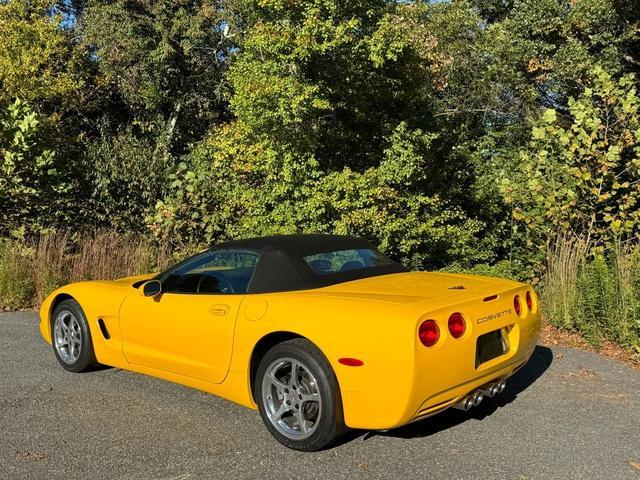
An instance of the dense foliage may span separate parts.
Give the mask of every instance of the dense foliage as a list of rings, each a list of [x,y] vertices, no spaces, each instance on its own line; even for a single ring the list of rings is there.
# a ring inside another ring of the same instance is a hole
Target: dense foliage
[[[529,144],[518,152],[519,171],[504,176],[502,188],[508,202],[513,205],[513,219],[528,231],[527,246],[534,247],[559,230],[589,240],[600,250],[611,237],[636,238],[640,227],[640,206],[638,202],[640,194],[640,99],[637,94],[633,77],[626,75],[615,81],[604,71],[598,69],[593,85],[585,89],[580,98],[569,100],[568,106],[571,122],[563,122],[554,109],[547,109],[533,127]]]
[[[35,114],[24,101],[17,99],[2,112],[0,119],[0,197],[3,207],[0,211],[0,220],[6,225],[18,225],[27,217],[32,228],[44,221],[44,216],[54,217],[66,208],[65,195],[69,189],[69,184],[59,177],[56,167],[55,152],[47,148],[37,139],[41,125]]]
[[[51,229],[105,228],[151,235],[181,250],[228,238],[279,232],[336,232],[363,235],[413,268],[469,268],[475,265],[497,265],[496,271],[532,278],[541,275],[548,246],[561,233],[587,239],[593,254],[603,254],[616,242],[634,242],[639,232],[640,122],[639,118],[640,16],[635,0],[517,0],[512,2],[347,0],[238,0],[161,2],[118,0],[10,0],[0,2],[0,28],[4,35],[0,58],[0,236],[28,237]]]

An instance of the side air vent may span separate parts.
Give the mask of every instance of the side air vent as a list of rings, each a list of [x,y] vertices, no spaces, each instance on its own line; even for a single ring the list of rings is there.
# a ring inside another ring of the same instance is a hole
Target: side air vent
[[[102,318],[98,319],[98,324],[101,332],[103,336],[106,340],[109,340],[110,339],[110,335]]]
[[[489,302],[497,299],[498,297],[498,295],[494,295],[486,297],[482,300],[485,302]]]

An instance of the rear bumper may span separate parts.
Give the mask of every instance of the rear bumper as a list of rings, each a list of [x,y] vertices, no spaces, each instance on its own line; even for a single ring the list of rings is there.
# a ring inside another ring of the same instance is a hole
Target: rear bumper
[[[411,421],[431,415],[454,404],[472,391],[489,383],[507,378],[512,375],[526,363],[532,355],[535,348],[540,327],[540,314],[512,326],[509,335],[510,349],[503,355],[473,368],[471,352],[458,352],[459,357],[466,359],[455,364],[450,355],[446,355],[452,366],[446,378],[429,374],[423,370],[416,377],[417,383],[414,387],[409,409],[410,417],[406,421]],[[475,345],[475,338],[469,343]]]
[[[540,312],[529,312],[523,319],[512,315],[489,322],[468,324],[470,331],[461,339],[446,338],[433,348],[426,348],[419,344],[415,348],[415,354],[409,357],[401,356],[406,350],[397,346],[399,338],[407,335],[407,331],[393,331],[385,344],[389,347],[380,352],[381,362],[369,373],[363,389],[357,392],[343,392],[345,422],[349,427],[376,430],[392,429],[430,416],[451,407],[471,392],[483,386],[509,377],[526,364],[535,349],[540,328]],[[478,336],[497,329],[508,330],[509,348],[505,354],[479,365],[475,366],[476,341]],[[432,317],[447,319],[450,312],[446,311],[441,317],[437,315]]]
[[[471,392],[485,385],[509,378],[526,364],[531,355],[524,360],[519,360],[490,373],[479,377],[474,380],[442,392],[437,397],[446,399],[435,404],[431,398],[425,401],[414,415],[407,423],[414,422],[431,416],[441,412],[453,406],[461,400]]]

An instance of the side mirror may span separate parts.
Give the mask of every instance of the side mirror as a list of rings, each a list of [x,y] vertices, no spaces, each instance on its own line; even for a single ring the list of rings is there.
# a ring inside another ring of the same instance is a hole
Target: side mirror
[[[153,297],[161,293],[162,289],[161,281],[157,280],[149,280],[143,284],[139,287],[139,291],[142,296],[147,297]]]

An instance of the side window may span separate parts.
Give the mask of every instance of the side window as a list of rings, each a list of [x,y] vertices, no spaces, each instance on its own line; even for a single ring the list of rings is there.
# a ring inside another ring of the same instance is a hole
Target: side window
[[[171,271],[162,279],[163,291],[169,293],[229,294],[234,293],[246,293],[252,276],[260,257],[256,252],[241,250],[215,250],[201,254],[184,264]]]

